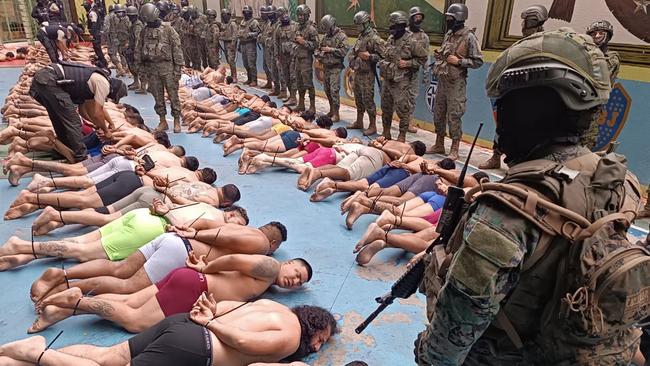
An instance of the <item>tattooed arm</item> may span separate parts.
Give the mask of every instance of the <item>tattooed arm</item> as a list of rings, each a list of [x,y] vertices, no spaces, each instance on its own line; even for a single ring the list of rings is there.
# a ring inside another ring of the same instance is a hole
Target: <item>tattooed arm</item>
[[[266,281],[276,279],[280,266],[279,262],[274,259],[267,256],[261,255],[234,254],[220,257],[210,262],[203,268],[201,272],[206,273],[216,273],[222,271],[236,271],[253,278]]]

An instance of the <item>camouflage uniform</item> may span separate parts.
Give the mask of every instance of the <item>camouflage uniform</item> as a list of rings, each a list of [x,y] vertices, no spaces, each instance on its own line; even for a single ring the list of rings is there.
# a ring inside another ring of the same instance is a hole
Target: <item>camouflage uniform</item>
[[[357,119],[355,123],[359,129],[363,127],[363,118],[364,112],[368,114],[370,121],[370,130],[374,127],[377,113],[374,99],[375,89],[375,82],[376,64],[380,61],[384,46],[384,42],[380,37],[375,29],[369,27],[364,33],[359,34],[350,57],[349,67],[354,71],[353,90],[355,103],[357,111]],[[362,52],[369,52],[370,56],[368,60],[363,60],[357,55]]]
[[[309,92],[310,104],[310,110],[314,110],[315,100],[315,91],[313,81],[313,54],[319,44],[318,31],[312,22],[308,21],[303,24],[297,24],[295,37],[300,36],[304,37],[304,45],[294,41],[295,55],[295,60],[293,72],[296,76],[296,84],[300,99],[302,100],[302,106],[304,106],[304,98],[307,91]]]
[[[129,66],[130,71],[133,75],[134,81],[140,81],[140,83],[145,82],[145,77],[140,72],[141,65],[137,64],[135,61],[135,56],[136,48],[139,44],[139,40],[143,29],[145,25],[141,20],[137,19],[131,25],[129,32],[129,43],[127,55],[128,55],[127,59]]]
[[[426,68],[428,60],[428,56],[429,44],[430,41],[428,35],[423,31],[421,30],[417,32],[412,32],[414,40],[419,48],[426,51],[426,56],[418,57],[413,58],[410,62],[415,66],[416,62],[419,68],[412,76],[411,81],[411,85],[408,91],[411,99],[411,116],[415,109],[417,96],[419,91],[418,82],[418,76],[420,67]]]
[[[178,35],[181,43],[182,52],[184,57],[184,62],[186,67],[191,67],[189,53],[188,55],[186,44],[187,46],[187,24],[186,20],[181,17],[177,17],[171,24],[171,25]]]
[[[157,115],[162,118],[166,117],[165,95],[165,91],[167,91],[171,106],[172,115],[176,118],[180,117],[181,108],[178,93],[181,71],[184,61],[180,43],[180,38],[176,32],[171,26],[164,24],[156,28],[146,27],[143,29],[141,37],[142,47],[138,47],[135,54],[136,63],[142,65],[142,69],[147,76],[147,80],[149,84],[149,89],[155,100],[155,104],[154,109]]]
[[[332,35],[326,34],[322,39],[320,43],[320,48],[315,55],[323,65],[324,69],[324,89],[330,105],[330,114],[334,114],[338,115],[340,104],[340,86],[341,72],[344,67],[344,59],[349,49],[346,43],[348,37],[340,28],[336,27]],[[325,47],[329,47],[335,49],[331,52],[324,52],[320,50]]]
[[[445,137],[447,126],[449,126],[449,134],[452,140],[459,141],[462,137],[462,123],[461,119],[466,109],[466,102],[467,68],[479,68],[483,63],[482,55],[477,38],[469,28],[465,27],[455,32],[448,31],[439,50],[436,54],[437,59],[434,65],[433,72],[438,79],[438,83],[434,105],[433,117],[436,135]],[[461,59],[459,66],[447,64],[446,58],[450,55],[455,55]]]
[[[120,27],[125,24],[121,21],[126,17],[122,18],[118,17],[115,12],[110,15],[106,18],[109,19],[108,30],[109,37],[108,38],[108,51],[110,58],[111,62],[118,68],[118,72],[122,72],[121,67],[126,66],[126,62],[122,59],[122,55],[121,50],[123,50],[123,46],[121,45],[120,40],[121,34]],[[129,26],[127,26],[128,31]]]
[[[292,21],[287,25],[282,25],[279,21],[279,25],[275,33],[275,47],[276,59],[280,67],[280,81],[282,94],[285,94],[288,88],[289,95],[294,96],[296,89],[296,76],[292,69],[292,67],[294,56],[294,45],[293,40],[296,34],[297,23]]]
[[[246,70],[248,83],[257,83],[257,38],[261,31],[258,21],[252,18],[248,20],[242,19],[239,27],[238,36],[243,65]]]
[[[260,22],[260,32],[257,38],[257,43],[261,46],[263,59],[262,61],[263,69],[267,79],[267,86],[273,81],[272,69],[268,66],[270,66],[270,62],[269,58],[272,58],[271,54],[266,45],[270,33],[271,35],[273,24],[267,19],[265,19]]]
[[[207,28],[209,27],[209,23],[207,18],[204,14],[200,14],[198,19],[198,26],[197,30],[199,42],[198,52],[199,51],[201,69],[205,68],[209,66],[209,54],[207,40]]]
[[[408,129],[413,108],[410,89],[412,84],[412,79],[417,76],[417,71],[421,65],[416,61],[426,56],[426,50],[419,47],[412,33],[407,30],[401,38],[396,39],[391,35],[387,41],[379,64],[383,81],[381,89],[381,99],[383,134],[386,138],[391,139],[390,132],[392,122],[393,112],[396,112],[399,119],[399,135],[398,140],[404,140]],[[398,64],[400,60],[408,61],[406,67],[400,68]]]
[[[201,15],[195,19],[191,19],[187,24],[187,35],[186,39],[187,43],[187,52],[190,59],[191,67],[196,70],[202,70],[202,65],[203,45],[204,29],[206,25],[203,15]]]
[[[279,95],[281,83],[280,81],[281,75],[277,60],[278,52],[275,41],[276,33],[279,27],[279,23],[278,21],[271,23],[270,22],[268,27],[265,31],[264,44],[264,61],[270,74],[267,76],[267,80],[272,81],[273,85],[273,95]]]
[[[109,53],[109,58],[111,54],[112,44],[110,27],[113,21],[112,19],[117,16],[114,12],[110,12],[104,19],[102,26],[101,32],[103,36],[104,43],[107,45]]]
[[[232,19],[228,23],[221,23],[221,39],[223,42],[224,48],[226,52],[225,58],[230,67],[232,76],[236,81],[237,75],[236,67],[237,45],[237,39],[239,27]]]
[[[127,16],[117,17],[117,32],[116,30],[118,45],[117,43],[117,48],[118,52],[121,57],[122,66],[126,68],[130,66],[127,59],[127,51],[129,46],[130,34],[131,23]]]
[[[211,68],[216,70],[220,63],[220,23],[215,20],[210,22],[205,29],[205,38],[207,47],[208,57],[208,66]]]

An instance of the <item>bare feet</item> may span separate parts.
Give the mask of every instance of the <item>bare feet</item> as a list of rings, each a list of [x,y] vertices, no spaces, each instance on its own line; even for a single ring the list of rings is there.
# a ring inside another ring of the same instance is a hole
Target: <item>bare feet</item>
[[[44,298],[51,289],[64,282],[64,273],[62,269],[56,268],[49,268],[35,281],[33,283],[30,290],[30,296],[33,302],[37,302]]]
[[[28,203],[24,203],[16,207],[13,207],[6,211],[4,218],[6,220],[10,220],[19,218],[37,210],[38,206],[35,204]]]
[[[371,242],[382,239],[382,240],[386,238],[386,234],[376,223],[371,223],[362,237],[359,241],[355,246],[353,253],[357,253],[366,245]]]
[[[14,201],[11,203],[10,207],[16,207],[29,202],[28,197],[31,192],[27,190],[21,190]]]
[[[38,192],[39,193],[45,193],[50,192],[54,189],[51,186],[51,179],[45,177],[40,174],[36,173],[33,177],[31,182],[27,185],[27,190],[34,193]]]
[[[303,172],[299,177],[297,184],[297,188],[304,191],[308,190],[312,186],[316,179],[320,179],[322,176],[322,174],[310,165],[308,165]],[[316,173],[317,171],[319,176],[316,178]]]
[[[396,222],[397,224],[397,217],[387,210],[384,210],[379,216],[375,222],[377,226],[383,228],[387,226],[395,228],[397,227]]]
[[[361,204],[357,202],[353,202],[350,206],[348,214],[346,218],[346,225],[349,230],[351,230],[353,225],[360,216],[364,214],[369,213],[369,209]]]
[[[34,221],[32,225],[34,231],[34,235],[38,236],[47,234],[53,230],[65,226],[60,220],[61,220],[60,212],[51,206],[47,206],[39,216]]]
[[[233,135],[225,142],[223,146],[224,152],[223,157],[227,156],[231,154],[240,148],[242,143],[242,140],[238,138],[239,137]]]
[[[365,265],[369,263],[374,256],[376,254],[380,251],[386,247],[386,243],[381,240],[377,240],[363,247],[356,257],[356,260],[359,265]]]
[[[32,254],[18,254],[16,255],[9,255],[0,257],[0,271],[3,271],[11,269],[28,263],[35,259]]]
[[[32,362],[32,363],[36,362],[39,356],[46,348],[46,342],[44,337],[39,336],[32,337],[9,343],[5,344],[0,347],[0,355],[5,356],[11,359]],[[14,363],[7,363],[7,365],[14,365]]]
[[[359,196],[363,195],[363,191],[358,191],[353,194],[344,200],[341,204],[341,215],[345,214],[349,209],[349,206],[359,198]]]
[[[259,160],[260,159],[256,159],[253,157],[250,165],[244,174],[254,174],[258,171],[267,167],[271,166],[271,163],[264,162]]]
[[[23,160],[27,158],[22,154],[23,153],[17,152],[12,157],[8,159],[3,162],[3,173],[6,174],[8,173],[10,167],[16,165],[24,165],[26,164],[22,164]]]
[[[53,305],[57,307],[64,308],[73,309],[78,301],[83,295],[80,288],[72,287],[61,292],[48,297],[44,299],[41,303],[41,307],[44,308],[48,306]]]
[[[50,305],[43,308],[36,318],[31,326],[27,332],[30,334],[42,331],[54,324],[67,318],[72,315],[72,309],[67,309],[61,308],[51,305]]]
[[[8,176],[8,180],[11,185],[15,186],[19,185],[19,181],[22,176],[27,173],[31,172],[31,168],[18,165],[13,165],[8,167],[9,172]]]
[[[315,190],[310,199],[311,202],[318,202],[323,200],[335,193],[336,193],[336,184],[332,179],[325,177],[322,182],[318,184]]]

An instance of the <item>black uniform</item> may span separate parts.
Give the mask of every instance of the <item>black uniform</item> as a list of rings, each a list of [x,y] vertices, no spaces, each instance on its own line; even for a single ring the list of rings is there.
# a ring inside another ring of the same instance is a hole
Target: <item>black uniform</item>
[[[93,49],[97,57],[97,61],[96,65],[99,67],[106,68],[108,65],[101,47],[102,40],[102,36],[101,31],[104,20],[104,13],[101,8],[93,5],[87,12],[88,26],[89,31],[92,36],[92,41]]]
[[[33,7],[31,15],[37,22],[39,25],[45,22],[49,21],[49,10],[46,4],[38,3],[37,5]]]
[[[76,107],[87,100],[94,100],[94,95],[88,86],[88,81],[93,73],[99,73],[109,81],[109,75],[104,69],[68,62],[60,62],[60,64],[53,64],[36,72],[30,89],[30,95],[37,101],[46,108],[57,137],[62,143],[72,150],[77,162],[85,159],[87,154],[86,147],[82,142],[81,125],[81,120]]]
[[[66,34],[67,30],[67,24],[56,24],[54,25],[43,26],[39,28],[36,36],[40,43],[43,45],[47,52],[50,59],[53,63],[59,62],[58,51],[56,41],[59,35],[59,32]]]

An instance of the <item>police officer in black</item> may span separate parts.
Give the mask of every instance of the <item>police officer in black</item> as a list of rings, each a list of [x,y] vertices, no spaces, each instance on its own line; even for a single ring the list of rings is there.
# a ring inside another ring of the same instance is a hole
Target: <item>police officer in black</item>
[[[53,64],[36,72],[30,90],[30,95],[37,101],[46,108],[58,139],[72,151],[77,162],[85,159],[87,154],[86,148],[82,140],[80,116],[94,124],[97,129],[101,129],[107,139],[112,138],[111,131],[114,127],[109,115],[104,109],[104,103],[108,97],[118,104],[120,98],[127,95],[126,85],[120,80],[110,77],[109,70],[63,61],[57,64]]]
[[[36,21],[40,26],[43,22],[47,22],[49,19],[49,0],[37,0],[37,4],[33,7],[31,15]]]
[[[101,47],[102,37],[101,29],[104,22],[105,10],[97,4],[89,0],[84,0],[83,5],[87,13],[88,30],[92,37],[92,46],[97,58],[96,65],[101,68],[107,68],[108,65]]]
[[[65,61],[67,59],[68,47],[68,43],[76,33],[77,38],[81,37],[82,30],[74,24],[62,23],[55,23],[48,25],[43,24],[39,29],[36,36],[39,41],[45,48],[50,58],[51,62],[59,62],[58,50],[60,51]]]

